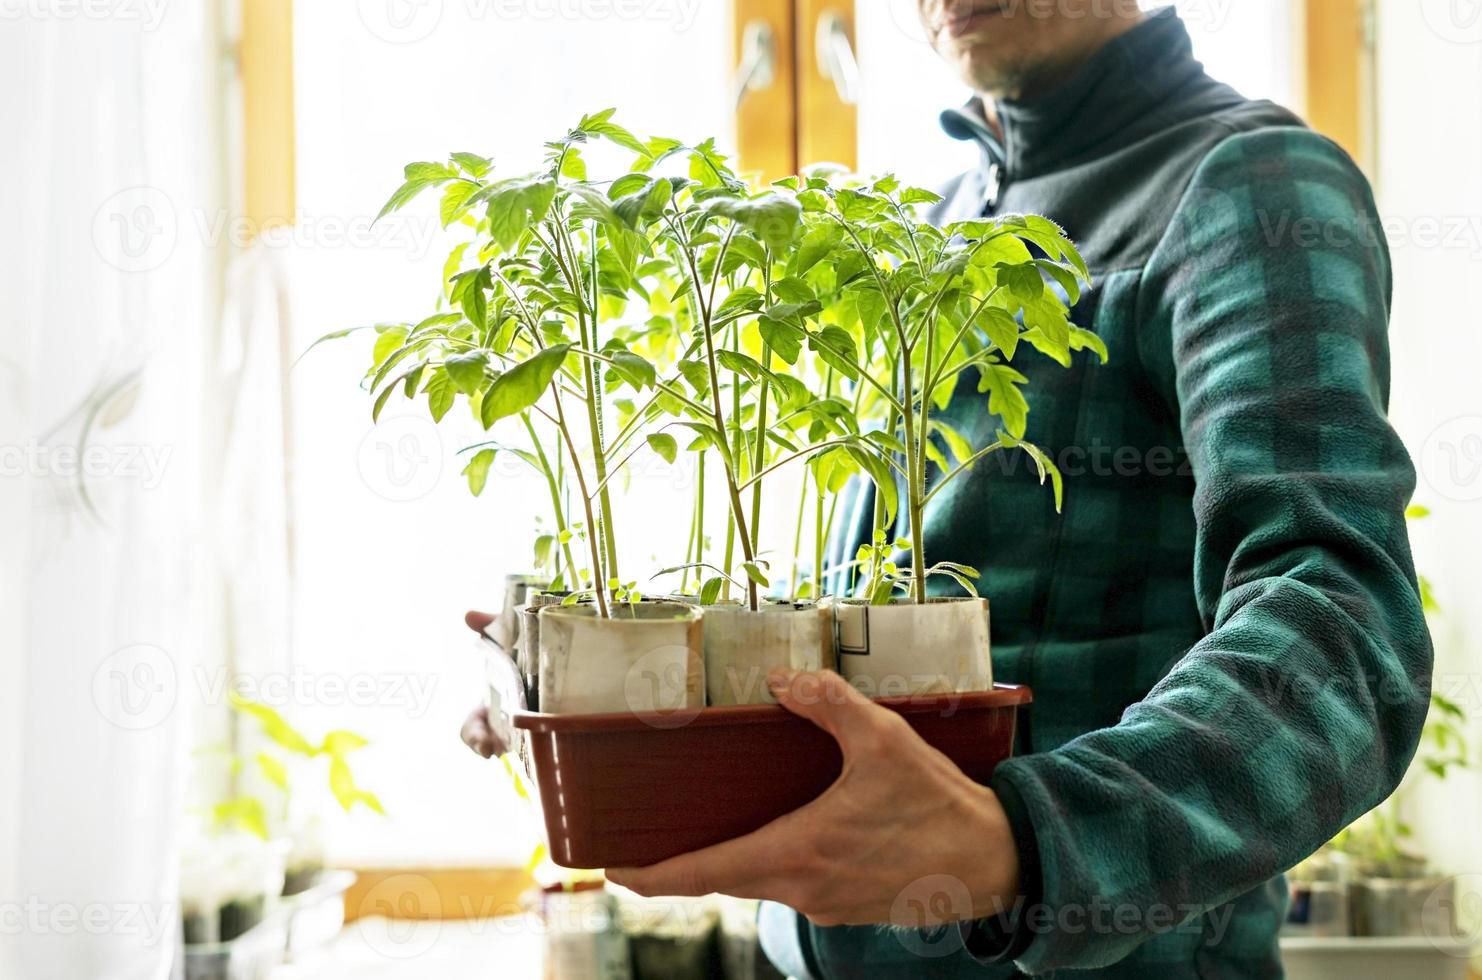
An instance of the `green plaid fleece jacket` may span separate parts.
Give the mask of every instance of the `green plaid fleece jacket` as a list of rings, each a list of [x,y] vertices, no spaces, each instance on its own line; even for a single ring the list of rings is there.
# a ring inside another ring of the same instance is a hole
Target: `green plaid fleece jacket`
[[[1409,553],[1404,512],[1414,487],[1414,467],[1387,420],[1390,265],[1368,183],[1343,152],[1273,104],[1247,101],[1202,72],[1183,24],[1167,9],[1105,49],[1074,79],[1037,103],[1001,105],[1002,141],[970,109],[944,116],[949,133],[982,143],[986,166],[956,181],[938,217],[950,221],[983,213],[1036,212],[1055,218],[1081,244],[1097,283],[1074,312],[1111,350],[1109,365],[1079,358],[1070,372],[1022,353],[1014,365],[1031,377],[1029,439],[1051,452],[1067,476],[1063,518],[1022,460],[994,455],[942,494],[928,516],[928,554],[979,566],[991,605],[995,678],[1033,687],[1035,699],[1017,749],[993,779],[1025,856],[1028,901],[999,919],[933,934],[813,926],[780,907],[763,909],[764,942],[786,970],[825,978],[1077,976],[1153,979],[1281,977],[1277,936],[1288,900],[1281,874],[1391,792],[1413,757],[1428,700],[1432,654]],[[962,433],[986,445],[996,428],[973,385],[949,409]],[[868,493],[859,494],[848,554],[867,531]]]

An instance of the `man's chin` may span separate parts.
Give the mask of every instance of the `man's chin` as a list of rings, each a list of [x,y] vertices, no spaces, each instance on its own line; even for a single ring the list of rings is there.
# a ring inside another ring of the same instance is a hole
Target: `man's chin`
[[[978,93],[996,97],[1012,90],[1018,74],[1012,59],[1001,52],[994,50],[995,46],[990,42],[978,44],[962,44],[948,54],[947,59],[956,69],[965,82]]]

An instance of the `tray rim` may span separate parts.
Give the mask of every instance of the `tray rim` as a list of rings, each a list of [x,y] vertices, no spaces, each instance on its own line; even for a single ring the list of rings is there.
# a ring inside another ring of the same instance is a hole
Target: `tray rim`
[[[515,727],[536,735],[599,734],[635,731],[659,732],[773,723],[788,719],[806,721],[778,704],[707,707],[660,713],[656,719],[652,715],[628,712],[573,714],[555,714],[522,710],[511,711],[508,716]],[[870,699],[875,703],[907,716],[972,711],[1023,706],[1033,702],[1033,691],[1025,685],[995,684],[993,690],[985,691]],[[685,715],[692,715],[679,724],[674,720]]]

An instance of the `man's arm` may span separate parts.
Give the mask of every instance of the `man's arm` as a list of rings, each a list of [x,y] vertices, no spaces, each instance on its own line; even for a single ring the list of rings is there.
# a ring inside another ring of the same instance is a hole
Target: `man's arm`
[[[1306,130],[1280,129],[1232,137],[1206,159],[1144,276],[1140,323],[1171,338],[1171,391],[1196,479],[1197,546],[1194,588],[1209,632],[1117,726],[1081,737],[1052,752],[1009,760],[994,778],[1001,795],[1016,794],[1037,845],[1044,902],[1051,912],[1068,908],[1137,910],[1116,929],[1039,932],[1017,958],[1027,972],[1115,963],[1161,928],[1231,900],[1299,861],[1394,790],[1413,756],[1428,703],[1431,651],[1409,552],[1403,513],[1414,487],[1414,469],[1387,419],[1389,263],[1368,185],[1340,149]]]

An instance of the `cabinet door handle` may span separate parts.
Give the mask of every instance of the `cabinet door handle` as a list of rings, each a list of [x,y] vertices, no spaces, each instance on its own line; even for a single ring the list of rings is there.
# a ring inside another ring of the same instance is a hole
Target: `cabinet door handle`
[[[777,62],[777,47],[775,34],[770,24],[766,20],[756,19],[746,24],[742,37],[742,58],[737,70],[736,95],[736,107],[740,107],[751,92],[766,90],[775,83]]]
[[[818,20],[815,38],[816,53],[820,75],[834,83],[840,101],[847,105],[856,105],[859,99],[859,65],[849,33],[846,19],[839,12],[831,10],[821,14]]]

